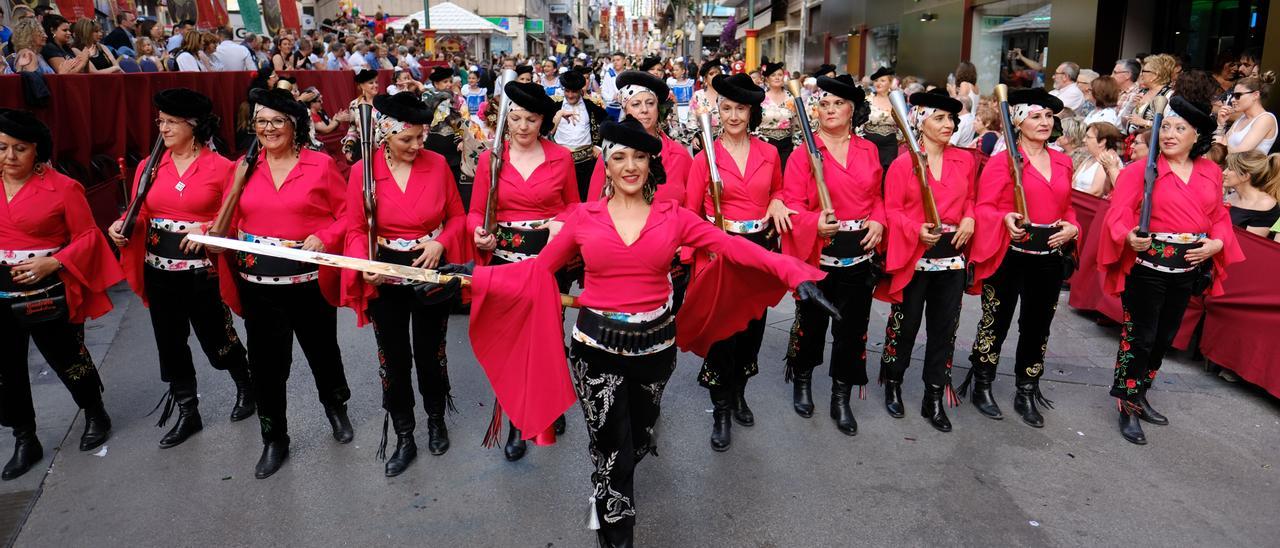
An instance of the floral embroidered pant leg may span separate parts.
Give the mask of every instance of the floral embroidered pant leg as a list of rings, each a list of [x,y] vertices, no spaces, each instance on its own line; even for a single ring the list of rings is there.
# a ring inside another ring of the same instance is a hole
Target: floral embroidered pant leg
[[[711,389],[721,388],[734,389],[746,385],[748,379],[758,373],[758,355],[762,342],[767,319],[767,312],[760,318],[749,322],[746,328],[723,340],[714,343],[708,351],[699,374],[699,383],[704,387]]]
[[[1179,328],[1191,294],[1191,287],[1198,273],[1194,271],[1174,274],[1161,272],[1136,264],[1126,279],[1124,291],[1121,296],[1124,313],[1113,386],[1110,391],[1111,396],[1132,401],[1143,395],[1150,387]]]
[[[621,356],[573,342],[570,360],[571,372],[588,431],[589,449],[595,470],[592,475],[594,509],[602,527],[631,527],[635,521],[634,484],[635,465],[648,453],[656,453],[654,429],[660,413],[661,399],[666,384],[675,368],[676,352],[674,347],[649,356]]]
[[[374,326],[379,355],[379,371],[383,392],[383,408],[394,415],[404,417],[412,421],[414,402],[412,383],[412,372],[416,367],[419,387],[428,416],[444,414],[450,389],[445,348],[450,303],[428,306],[418,301],[411,287],[385,284],[379,287],[379,296],[369,302],[369,310]]]
[[[1006,255],[999,270],[983,284],[981,305],[982,313],[969,360],[975,368],[981,368],[992,376],[999,364],[1001,349],[1006,338],[1020,297],[1022,302],[1019,318],[1019,338],[1015,361],[1015,374],[1019,383],[1036,381],[1043,374],[1043,363],[1062,280],[1061,255],[1032,255],[1010,250]]]
[[[798,300],[786,359],[788,367],[796,371],[810,371],[822,363],[828,324],[830,320],[833,343],[829,374],[831,378],[859,386],[867,384],[866,357],[867,328],[869,319],[873,288],[869,280],[869,263],[865,262],[852,267],[840,268],[822,267],[829,275],[816,284],[840,313],[843,320],[831,320],[827,312],[814,303]]]
[[[237,372],[247,369],[247,353],[236,332],[229,310],[222,300],[219,290],[217,277],[208,268],[183,271],[166,271],[144,266],[144,280],[154,335],[157,345],[162,382],[194,382],[196,374],[188,341],[190,333],[193,329],[202,348],[214,369]]]
[[[883,379],[901,382],[910,363],[915,338],[923,321],[927,333],[922,381],[930,385],[949,385],[951,380],[951,363],[954,352],[955,333],[958,326],[965,281],[965,270],[951,270],[932,272],[916,272],[912,280],[904,290],[902,303],[893,305],[886,331],[885,347],[881,363],[881,375]]]
[[[35,415],[30,386],[27,355],[29,342],[33,341],[51,368],[67,388],[79,408],[84,409],[102,406],[102,384],[91,357],[84,343],[84,324],[73,324],[63,320],[24,326],[10,312],[7,299],[0,301],[0,347],[0,355],[5,356],[0,362],[0,425],[14,427],[34,424]]]

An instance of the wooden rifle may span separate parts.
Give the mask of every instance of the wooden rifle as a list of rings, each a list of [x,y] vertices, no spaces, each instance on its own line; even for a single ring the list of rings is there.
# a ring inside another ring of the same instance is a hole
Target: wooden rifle
[[[825,182],[825,175],[822,168],[822,155],[816,144],[814,133],[808,115],[808,110],[801,92],[801,82],[798,78],[789,81],[788,86],[793,96],[793,104],[807,150],[821,208],[824,212],[833,208],[829,190]]]
[[[368,258],[377,259],[376,202],[376,185],[373,166],[375,143],[374,145],[373,109],[372,105],[365,103],[359,105],[358,110],[362,156],[362,178],[364,210],[368,234]]]
[[[158,134],[147,162],[142,169],[138,182],[137,190],[125,213],[121,231],[123,237],[128,238],[132,235],[137,217],[151,187],[158,164],[164,150],[164,141],[162,136]],[[122,176],[124,176],[123,163],[122,168]],[[126,178],[126,189],[128,189],[128,183]]]
[[[1154,109],[1149,152],[1144,171],[1144,182],[1143,199],[1140,214],[1137,235],[1143,238],[1148,237],[1150,232],[1150,221],[1152,208],[1153,192],[1157,176],[1157,164],[1160,153],[1160,131],[1168,99],[1160,94],[1151,100],[1151,108]]]
[[[932,190],[929,184],[928,165],[926,155],[921,147],[914,130],[908,121],[906,100],[904,94],[899,90],[890,91],[889,99],[894,120],[906,141],[920,188],[921,198],[925,216],[925,222],[934,225],[930,232],[934,234],[939,234],[941,230],[941,222]]]
[[[1020,216],[1017,226],[1025,226],[1029,224],[1029,219],[1023,179],[1023,157],[1018,149],[1008,99],[1008,89],[1006,84],[998,84],[995,88],[994,92],[997,98],[999,112],[1001,119],[1006,152],[1008,157],[1010,174],[1014,185],[1013,189],[1015,210]]]
[[[709,176],[710,182],[709,189],[712,200],[714,225],[723,231],[727,229],[721,205],[721,200],[723,189],[723,180],[718,170],[716,154],[712,134],[710,112],[703,112],[699,114],[700,132],[702,147],[709,166]]]
[[[494,140],[491,150],[490,163],[490,176],[488,193],[484,213],[483,227],[487,234],[496,234],[497,225],[496,212],[498,204],[498,194],[500,175],[503,165],[502,157],[505,144],[507,118],[511,109],[511,98],[503,91],[501,97],[500,106]],[[516,77],[514,70],[505,70],[501,81],[506,82],[514,81]]]
[[[255,169],[260,153],[260,141],[255,138],[249,148],[241,165],[237,167],[232,185],[228,190],[208,234],[215,236],[225,236],[245,186]]]

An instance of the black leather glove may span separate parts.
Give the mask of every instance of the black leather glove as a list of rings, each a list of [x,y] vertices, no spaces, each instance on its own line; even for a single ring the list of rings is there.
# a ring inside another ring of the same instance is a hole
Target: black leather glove
[[[456,276],[471,276],[474,270],[474,262],[469,262],[465,264],[447,264],[436,269],[439,273],[455,276],[445,283],[425,283],[415,286],[415,295],[421,303],[428,305],[435,305],[449,301],[459,294],[462,284],[462,280]]]
[[[468,276],[472,276],[474,271],[475,265],[474,261],[461,264],[451,263],[443,265],[437,268],[437,271],[442,274]]]
[[[836,308],[824,295],[814,282],[810,281],[801,282],[796,288],[795,293],[800,300],[810,302],[816,304],[825,310],[830,316],[836,320],[841,320],[842,317]]]

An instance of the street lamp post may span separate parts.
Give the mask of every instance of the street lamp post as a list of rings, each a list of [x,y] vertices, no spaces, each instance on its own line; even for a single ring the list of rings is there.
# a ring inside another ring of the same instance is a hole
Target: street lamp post
[[[431,28],[429,8],[430,8],[430,0],[423,0],[423,41],[424,39],[423,47],[424,55],[429,58],[434,56],[434,46],[435,30]]]

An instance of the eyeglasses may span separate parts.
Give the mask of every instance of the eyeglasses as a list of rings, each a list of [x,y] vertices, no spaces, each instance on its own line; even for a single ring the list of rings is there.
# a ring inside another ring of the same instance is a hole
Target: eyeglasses
[[[1140,73],[1144,73],[1155,74],[1154,70],[1144,69],[1140,71]]]
[[[1257,90],[1252,91],[1240,92],[1232,92],[1231,97],[1236,100],[1240,99],[1244,96],[1253,93],[1257,92]]]
[[[274,129],[283,129],[290,121],[289,119],[282,117],[276,117],[278,118],[266,119],[255,119],[253,122],[255,129],[259,130]]]
[[[190,125],[190,121],[179,119],[168,119],[158,118],[154,121],[158,128],[159,127],[183,125],[184,124]]]

